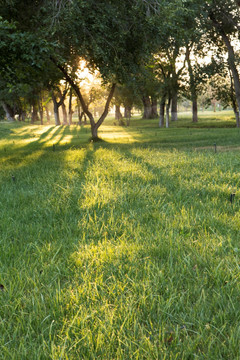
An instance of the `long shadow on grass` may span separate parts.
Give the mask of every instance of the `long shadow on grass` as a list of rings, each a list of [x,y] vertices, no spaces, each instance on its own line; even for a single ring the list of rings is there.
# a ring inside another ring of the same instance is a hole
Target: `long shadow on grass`
[[[179,235],[178,228],[175,235],[164,218],[162,224],[158,213],[166,211],[161,207],[165,203],[180,210],[182,203],[189,211],[195,196],[185,204],[184,198],[189,198],[189,189],[182,185],[177,176],[169,176],[166,168],[154,166],[132,152],[133,146],[128,146],[128,151],[113,147],[89,145],[83,152],[82,157],[78,157],[79,151],[60,151],[53,152],[51,158],[46,150],[35,162],[23,166],[16,172],[17,188],[6,187],[5,195],[1,199],[3,208],[8,210],[7,218],[1,214],[1,229],[4,241],[2,265],[9,296],[3,302],[5,334],[11,334],[11,326],[18,319],[20,323],[28,325],[27,329],[21,326],[15,333],[15,339],[4,338],[4,344],[11,340],[8,349],[13,352],[19,351],[18,341],[27,334],[25,349],[29,348],[30,343],[40,350],[44,339],[45,358],[49,358],[55,348],[55,359],[66,356],[74,358],[114,358],[117,348],[122,350],[125,358],[131,358],[133,353],[140,351],[140,358],[144,358],[154,344],[160,356],[176,349],[178,355],[192,341],[195,350],[197,342],[201,345],[203,338],[197,340],[197,335],[205,325],[211,321],[216,312],[215,304],[201,299],[202,284],[207,288],[208,277],[202,273],[197,276],[193,269],[194,264],[192,259],[180,266],[180,255],[187,260],[189,245],[183,242],[181,252],[171,240]],[[107,163],[107,170],[100,166],[96,177],[97,154],[103,147],[106,151],[103,161]],[[99,200],[86,204],[93,188],[87,186],[94,179]],[[177,344],[166,345],[167,328],[170,324],[173,329]],[[155,187],[163,183],[165,190],[160,203],[153,195]],[[221,292],[226,275],[222,272],[219,277],[219,285],[215,287],[217,294]],[[112,195],[106,203],[100,195],[107,185]],[[214,337],[221,339],[218,330],[210,329]],[[181,229],[182,240],[190,229]],[[174,191],[182,186],[181,196]],[[177,335],[184,323],[183,335]],[[237,309],[238,299],[237,295],[233,303]],[[224,330],[225,340],[229,331],[229,327]],[[114,155],[118,156],[118,162],[113,164]],[[102,343],[98,348],[96,339],[101,339]],[[140,173],[148,170],[146,178]],[[170,210],[171,221],[175,212]],[[126,160],[126,167],[120,167]],[[111,176],[106,176],[112,168]],[[163,338],[158,338],[161,330]],[[23,355],[30,358],[31,354]],[[200,313],[202,321],[198,319]]]
[[[5,310],[3,316],[11,328],[13,320],[11,311],[7,310],[14,308],[14,316],[27,326],[31,321],[26,313],[22,319],[22,313],[16,304],[21,301],[35,319],[33,327],[35,333],[39,333],[41,316],[48,317],[50,308],[51,319],[49,327],[59,310],[59,304],[55,297],[57,292],[70,282],[72,272],[69,266],[69,258],[81,238],[82,230],[78,223],[84,215],[78,205],[78,200],[82,195],[82,186],[85,180],[85,175],[92,158],[92,150],[84,149],[80,158],[73,159],[70,165],[66,160],[66,152],[56,152],[50,157],[46,152],[34,162],[22,167],[15,172],[16,183],[5,183],[1,188],[2,193],[1,200],[1,209],[0,213],[1,223],[0,233],[1,243],[0,266],[6,291],[6,295],[1,304]],[[9,342],[19,351],[18,339],[26,336],[25,331],[19,329],[19,336]],[[43,292],[46,296],[45,303],[49,305],[47,312],[43,309],[37,308]],[[6,344],[9,331],[5,328]]]
[[[212,147],[214,152],[214,144],[217,144],[217,146],[229,146],[234,145],[239,146],[240,142],[240,137],[238,129],[193,129],[174,128],[170,129],[154,129],[152,128],[147,131],[139,127],[137,129],[138,133],[135,139],[143,144],[148,143],[153,147],[157,146],[163,148],[167,148],[190,149],[194,150],[199,147],[205,146]],[[130,128],[127,127],[123,129],[132,137],[134,137],[134,132],[136,132],[136,128],[132,132]]]
[[[207,179],[203,179],[199,183],[199,179],[202,176],[201,171],[205,172],[208,165],[209,158],[207,153],[203,159],[199,159],[199,165],[194,159],[195,157],[193,153],[186,154],[191,156],[189,161],[180,165],[174,164],[172,166],[177,172],[170,175],[171,171],[171,162],[163,164],[159,167],[149,163],[144,157],[132,153],[131,146],[123,151],[118,148],[114,150],[123,159],[130,160],[130,163],[136,163],[141,167],[143,172],[148,171],[152,176],[152,180],[144,181],[142,176],[138,176],[141,170],[134,172],[121,175],[121,181],[127,184],[130,176],[138,182],[139,186],[146,187],[146,194],[149,189],[156,188],[159,192],[159,186],[163,188],[162,193],[159,197],[159,210],[167,213],[171,212],[171,218],[175,216],[172,211],[173,208],[177,216],[183,211],[187,212],[192,222],[191,224],[187,223],[175,224],[177,230],[180,234],[185,235],[197,236],[202,231],[206,231],[220,236],[232,234],[237,235],[239,230],[237,226],[232,227],[227,224],[225,219],[221,221],[220,209],[227,217],[232,218],[236,211],[230,202],[230,194],[228,188],[224,185],[230,183],[231,178],[221,179],[220,185],[214,189],[213,184],[211,187],[204,183],[214,180],[216,182],[213,175],[207,171]],[[148,202],[143,192],[136,191],[134,195],[134,189],[130,195],[139,205],[139,209],[144,209],[141,219],[147,222],[153,219]],[[175,153],[173,151],[172,156],[181,158],[185,153],[183,152]],[[203,219],[200,215],[208,213],[212,213],[211,217],[205,215]],[[116,175],[120,170],[117,166],[114,170]],[[200,167],[201,162],[205,163],[205,168]],[[210,156],[210,160],[214,162],[214,156]],[[126,197],[125,201],[127,204],[130,200]],[[119,194],[119,199],[124,195]],[[193,176],[197,169],[198,172]],[[191,162],[192,157],[193,165]]]
[[[18,144],[17,142],[12,145],[11,142],[15,137],[10,136],[9,141],[9,145],[6,146],[0,154],[1,164],[7,163],[12,164],[16,164],[18,169],[22,164],[26,163],[28,158],[33,160],[34,156],[34,153],[44,150],[45,151],[62,151],[67,149],[74,145],[78,145],[77,141],[80,137],[85,136],[86,132],[84,132],[83,128],[76,128],[62,127],[51,127],[41,134],[37,139],[26,144]],[[69,143],[69,138],[64,145],[60,144],[66,135],[74,136]],[[81,143],[78,146],[83,147],[87,145],[87,142]],[[31,132],[24,138],[32,137]]]
[[[194,269],[194,249],[190,252],[191,244],[183,240],[190,234],[182,232],[174,234],[165,223],[166,229],[171,235],[166,234],[159,219],[150,216],[152,210],[161,212],[156,201],[152,209],[148,196],[144,196],[144,187],[154,192],[154,187],[163,181],[168,193],[174,190],[167,185],[174,179],[175,190],[180,184],[179,180],[164,173],[159,182],[159,168],[152,166],[131,152],[127,153],[118,149],[112,154],[105,152],[104,160],[107,164],[107,170],[112,172],[108,190],[119,191],[115,197],[107,202],[97,201],[88,206],[88,235],[83,238],[73,257],[72,279],[65,288],[65,300],[62,304],[66,311],[64,323],[61,334],[65,334],[62,341],[56,338],[61,350],[71,355],[76,354],[71,343],[76,343],[81,333],[75,325],[79,318],[85,334],[90,330],[91,336],[82,338],[79,348],[86,358],[106,357],[105,348],[112,342],[112,352],[116,351],[116,338],[124,339],[125,345],[121,345],[126,352],[130,338],[134,332],[134,345],[131,345],[134,353],[144,342],[144,337],[151,331],[153,342],[158,338],[154,329],[166,329],[166,324],[175,327],[184,323],[196,334],[201,328],[201,323],[214,321],[218,307],[217,299],[214,294],[221,293],[228,277],[224,270],[213,275],[207,261],[211,260],[211,266],[217,268],[218,260],[210,256],[202,259],[202,272],[198,273]],[[146,180],[136,172],[120,167],[126,159],[129,166],[138,163],[137,171],[148,169],[153,175],[151,179]],[[108,331],[114,334],[110,339],[107,335],[100,349],[96,349],[96,344],[93,340],[99,333],[104,320],[104,335]],[[184,205],[184,198],[187,194],[187,189],[183,189],[183,200],[170,196],[164,200],[176,205],[178,210]],[[99,193],[105,189],[106,182],[103,168],[103,172],[98,175]],[[106,319],[109,305],[114,311],[114,329]],[[111,167],[114,154],[119,156],[119,162]],[[201,290],[205,291],[206,297],[197,304],[196,298],[201,298]],[[180,235],[182,242],[179,250],[179,241],[171,244],[171,240],[176,240]],[[72,303],[77,309],[73,312],[68,307],[68,303]],[[188,313],[186,304],[191,305],[192,313]],[[234,312],[232,309],[227,316],[229,321]],[[133,330],[137,323],[141,331]],[[192,334],[195,345],[199,340]],[[82,322],[87,316],[89,320],[87,324]],[[92,152],[90,162],[94,168]],[[219,336],[217,331],[213,330],[214,336]],[[221,297],[229,298],[224,292]],[[95,148],[95,155],[101,148]],[[191,208],[187,201],[186,208]],[[83,196],[87,198],[87,190]],[[237,299],[233,302],[237,307]],[[117,329],[123,329],[119,334]],[[201,312],[201,321],[198,317]],[[222,327],[225,322],[220,322]],[[184,350],[184,338],[182,341]]]
[[[218,188],[209,190],[208,184],[205,184],[206,178],[199,183],[198,181],[201,176],[201,170],[206,172],[206,167],[198,170],[198,174],[195,175],[195,178],[191,179],[192,174],[204,159],[200,159],[198,164],[194,161],[192,166],[191,161],[187,164],[180,165],[181,175],[177,174],[169,175],[171,164],[162,165],[158,167],[149,163],[145,157],[134,154],[131,150],[122,152],[118,150],[122,156],[145,167],[154,177],[153,180],[148,181],[148,186],[152,187],[162,184],[166,190],[162,205],[164,209],[164,203],[167,208],[173,206],[179,214],[183,208],[193,216],[199,212],[205,213],[210,210],[211,216],[205,216],[204,221],[199,222],[192,219],[193,222],[192,227],[181,225],[179,230],[182,234],[186,233],[197,234],[201,228],[214,234],[219,234],[219,236],[234,234],[238,239],[239,231],[238,226],[230,226],[225,222],[220,220],[221,216],[217,219],[214,216],[214,208],[218,212],[223,211],[230,219],[234,216],[239,207],[239,200],[235,200],[236,204],[231,204],[230,199],[231,191],[225,185],[230,185],[234,180],[229,176],[219,181]],[[205,154],[205,164],[208,164],[209,158],[214,162],[214,156]],[[212,177],[208,170],[208,180],[216,182],[213,174]],[[172,156],[177,156],[181,157],[185,152],[181,152],[177,155],[173,151]],[[178,167],[174,164],[176,171]],[[222,165],[216,164],[216,167]],[[223,174],[225,169],[223,165]],[[185,153],[189,156],[191,154]]]

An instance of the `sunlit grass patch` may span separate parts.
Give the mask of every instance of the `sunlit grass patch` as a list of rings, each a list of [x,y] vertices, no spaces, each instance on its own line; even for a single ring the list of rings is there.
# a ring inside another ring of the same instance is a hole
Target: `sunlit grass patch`
[[[89,143],[89,128],[71,127],[27,127],[3,125],[0,136],[6,146],[0,148],[1,165],[0,170],[0,285],[0,347],[0,359],[188,359],[196,358],[219,359],[239,359],[239,308],[240,220],[240,156],[237,150],[231,151],[231,147],[238,147],[240,138],[236,129],[192,129],[169,129],[143,128],[139,120],[138,127],[123,128],[106,125],[100,132],[104,142],[97,144]],[[230,150],[215,153],[213,143]],[[235,196],[232,204],[229,197],[233,192]],[[112,127],[116,131],[111,141]]]

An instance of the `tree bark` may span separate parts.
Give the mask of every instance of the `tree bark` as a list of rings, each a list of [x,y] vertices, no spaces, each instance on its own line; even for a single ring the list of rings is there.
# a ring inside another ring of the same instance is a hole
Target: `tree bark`
[[[150,98],[149,96],[144,96],[142,97],[143,107],[144,105],[144,110],[143,119],[151,119],[152,112],[152,108]]]
[[[192,121],[195,123],[199,122],[198,121],[198,111],[197,96],[195,96],[194,98],[193,96],[192,103]]]
[[[63,125],[68,125],[68,121],[67,116],[66,106],[64,102],[62,103],[62,107],[63,121]]]
[[[6,114],[7,121],[11,122],[15,121],[14,115],[15,117],[14,111],[9,105],[2,101],[1,100],[1,104]]]
[[[229,66],[231,70],[233,78],[235,92],[237,104],[238,104],[238,120],[240,116],[240,80],[238,70],[236,64],[236,59],[234,49],[229,38],[222,27],[222,25],[216,21],[216,20],[213,13],[210,14],[210,20],[211,18],[213,24],[216,29],[220,34],[226,46],[228,53],[228,60]],[[239,124],[237,121],[237,126],[238,128]]]
[[[120,110],[120,105],[115,105],[115,119],[119,121],[123,117]]]
[[[131,117],[131,113],[132,107],[130,106],[125,106],[124,111],[124,116],[125,118],[130,119]]]
[[[42,98],[40,98],[38,102],[38,106],[39,110],[40,118],[41,125],[43,125],[43,111]]]
[[[188,66],[188,69],[190,81],[190,88],[192,104],[192,120],[194,123],[198,122],[198,115],[197,96],[197,91],[195,81],[194,74],[190,58],[190,49],[187,45],[186,50],[186,58]]]
[[[170,96],[168,99],[168,101],[166,107],[166,128],[170,128],[169,127],[170,113],[169,115],[170,111],[171,102],[172,100]]]
[[[73,113],[72,106],[72,88],[70,88],[69,101],[69,109],[68,113],[69,125],[72,125],[72,117]]]
[[[154,119],[158,117],[157,104],[157,98],[152,96],[151,99],[151,117]]]
[[[46,115],[47,119],[47,122],[50,123],[50,116],[49,111],[47,106],[45,106]]]
[[[125,105],[124,112],[124,117],[126,120],[126,125],[129,126],[130,124],[131,114],[132,106],[127,105],[126,107]]]
[[[64,121],[66,121],[65,125],[66,123],[67,125],[67,117],[66,108],[64,102],[65,97],[67,93],[67,89],[66,88],[63,92],[63,94],[59,88],[58,91],[60,96],[60,100],[58,102],[53,90],[51,93],[51,94],[54,106],[54,110],[55,124],[57,126],[61,125],[60,120],[59,112],[59,108],[61,105],[64,113],[64,115],[63,118],[65,115]]]
[[[59,112],[59,108],[58,103],[56,99],[56,98],[52,92],[52,98],[54,107],[54,111],[55,125],[57,126],[61,125],[60,121]]]
[[[38,111],[38,107],[36,102],[34,102],[32,106],[31,122],[32,124],[38,121],[39,121]]]
[[[229,39],[228,40],[227,36],[223,36],[223,39],[227,47],[228,51],[228,61],[232,74],[235,91],[236,99],[238,107],[238,115],[236,118],[236,123],[237,127],[239,127],[240,107],[240,80],[238,72],[235,61],[235,54],[232,46]]]
[[[26,115],[26,113],[22,108],[19,114],[19,121],[25,121]]]
[[[177,121],[178,119],[178,115],[177,102],[178,94],[176,90],[175,90],[172,95],[172,99],[171,114],[171,120],[173,121]]]
[[[82,112],[81,111],[80,102],[79,104],[79,99],[77,99],[77,106],[78,120],[78,124],[81,125],[82,125],[82,118],[84,113]]]
[[[236,125],[239,129],[240,123],[240,118],[238,110],[235,96],[234,91],[234,87],[233,80],[231,72],[231,71],[229,68],[230,80],[231,80],[230,95],[232,106],[235,116],[236,120]]]
[[[160,112],[159,123],[159,127],[164,127],[164,120],[165,110],[166,94],[164,94],[161,99],[160,104]]]

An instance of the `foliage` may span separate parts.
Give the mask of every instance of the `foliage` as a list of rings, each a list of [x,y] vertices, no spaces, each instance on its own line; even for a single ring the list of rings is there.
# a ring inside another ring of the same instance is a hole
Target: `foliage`
[[[30,100],[44,88],[46,88],[50,77],[52,82],[59,78],[59,72],[54,69],[54,74],[53,71],[53,65],[49,63],[49,53],[53,50],[52,44],[48,43],[45,39],[40,37],[34,33],[20,30],[16,24],[0,18],[0,35],[1,39],[0,46],[0,99],[10,104],[21,103],[23,97],[26,99]]]

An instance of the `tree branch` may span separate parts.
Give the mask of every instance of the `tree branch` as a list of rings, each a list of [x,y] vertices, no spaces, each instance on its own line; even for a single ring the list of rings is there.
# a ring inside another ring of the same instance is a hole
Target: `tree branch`
[[[92,113],[90,112],[78,86],[69,75],[67,71],[64,67],[57,63],[57,61],[52,57],[50,57],[51,60],[58,68],[64,75],[66,79],[72,87],[77,95],[81,104],[82,108],[84,112],[88,117],[92,126],[94,127],[95,125],[94,119]]]
[[[104,111],[99,120],[97,121],[96,126],[98,127],[102,124],[108,113],[108,108],[109,110],[110,103],[114,94],[115,89],[116,85],[116,83],[113,83],[106,102]]]

